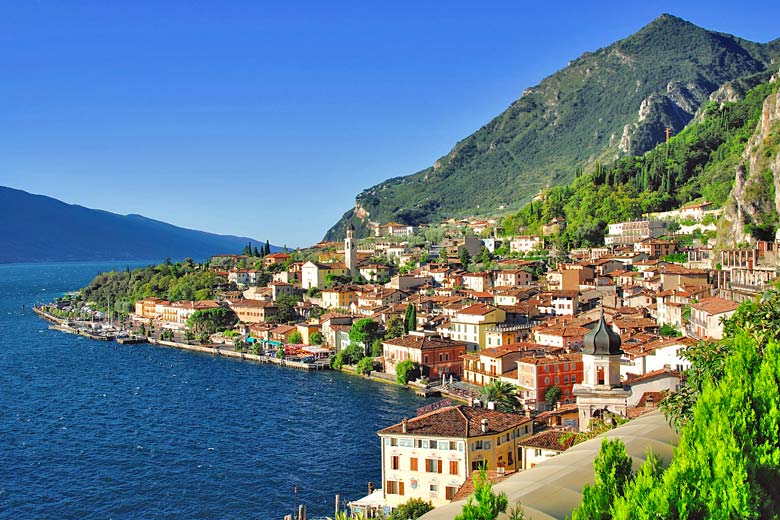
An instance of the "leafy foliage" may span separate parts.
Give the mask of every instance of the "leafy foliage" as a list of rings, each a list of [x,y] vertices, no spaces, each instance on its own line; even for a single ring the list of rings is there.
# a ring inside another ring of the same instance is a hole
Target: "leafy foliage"
[[[590,173],[578,175],[571,184],[556,186],[547,190],[545,200],[528,204],[518,212],[504,219],[501,225],[508,235],[522,231],[539,232],[542,224],[562,215],[567,221],[567,228],[554,240],[563,246],[590,246],[602,244],[607,223],[636,219],[645,213],[669,210],[702,197],[718,205],[725,203],[733,183],[735,167],[741,160],[741,155],[761,116],[763,103],[768,95],[777,91],[778,83],[766,83],[758,86],[746,94],[744,100],[718,105],[712,101],[703,111],[703,120],[689,126],[665,143],[640,156],[627,157],[606,165],[598,162]]]
[[[209,334],[216,332],[225,330],[230,328],[238,322],[238,316],[230,309],[223,307],[216,307],[216,308],[196,310],[187,322],[188,326],[198,332],[205,332]]]
[[[355,372],[359,374],[369,374],[374,368],[374,358],[367,356],[359,360],[355,366]]]
[[[520,402],[518,396],[518,388],[513,384],[496,379],[481,388],[480,398],[488,402],[494,402],[497,410],[504,411],[512,411],[517,410],[520,406]]]
[[[411,376],[415,374],[418,371],[419,367],[416,363],[411,360],[407,359],[398,363],[395,370],[396,372],[396,379],[398,383],[402,385],[406,385],[409,381]]]
[[[369,318],[364,318],[353,323],[349,333],[349,339],[352,344],[358,344],[362,345],[364,349],[370,348],[373,344],[374,340],[380,338],[379,327],[379,323]]]
[[[479,473],[474,476],[475,482],[475,489],[473,494],[469,496],[460,514],[455,517],[455,520],[493,520],[497,519],[499,514],[506,511],[508,504],[508,500],[505,493],[497,494],[492,490],[492,485],[488,479],[485,470],[481,469]]]
[[[293,330],[289,335],[287,339],[287,343],[292,344],[301,344],[303,340],[301,333],[297,330]]]
[[[545,397],[545,401],[549,404],[553,404],[559,400],[562,394],[562,390],[557,385],[553,385],[547,389],[544,395]]]
[[[433,506],[431,502],[416,498],[410,499],[393,510],[387,520],[415,520],[429,511],[433,510]]]
[[[572,520],[611,520],[611,507],[615,498],[623,494],[624,488],[632,477],[632,460],[626,452],[625,445],[619,440],[613,440],[604,439],[598,456],[594,462],[595,476],[595,482],[593,486],[585,485],[582,494],[583,498],[581,505],[572,512]]]

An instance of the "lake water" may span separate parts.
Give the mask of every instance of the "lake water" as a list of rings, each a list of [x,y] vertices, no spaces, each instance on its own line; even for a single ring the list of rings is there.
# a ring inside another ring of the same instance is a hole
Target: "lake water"
[[[335,493],[348,500],[365,496],[369,480],[381,487],[380,447],[376,431],[414,413],[425,402],[404,389],[327,371],[308,373],[148,345],[125,346],[100,342],[47,330],[47,324],[29,310],[30,306],[85,285],[97,272],[126,266],[106,264],[0,265],[0,518],[236,518],[280,519],[303,502],[310,516],[332,515]]]

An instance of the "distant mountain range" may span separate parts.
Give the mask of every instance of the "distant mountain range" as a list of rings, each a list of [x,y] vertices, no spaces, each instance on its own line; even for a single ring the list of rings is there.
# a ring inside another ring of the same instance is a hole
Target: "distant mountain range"
[[[390,179],[357,194],[356,203],[326,234],[326,239],[340,239],[351,222],[359,236],[367,234],[368,222],[415,224],[434,222],[446,217],[491,214],[518,209],[543,188],[570,182],[578,171],[595,167],[596,162],[610,163],[618,157],[641,154],[664,140],[666,127],[678,134],[694,117],[701,106],[713,96],[718,99],[739,97],[746,89],[768,79],[780,56],[780,39],[762,44],[707,30],[666,13],[636,33],[605,48],[583,54],[533,88],[529,88],[501,114],[462,141],[430,167],[414,174]]]
[[[250,240],[253,245],[261,246],[260,241],[244,237],[221,235],[183,228],[134,214],[122,215],[65,203],[56,199],[19,190],[0,186],[0,263],[26,262],[73,261],[184,259],[188,257],[199,260],[221,253],[240,253]],[[279,247],[271,246],[272,251],[278,251]]]

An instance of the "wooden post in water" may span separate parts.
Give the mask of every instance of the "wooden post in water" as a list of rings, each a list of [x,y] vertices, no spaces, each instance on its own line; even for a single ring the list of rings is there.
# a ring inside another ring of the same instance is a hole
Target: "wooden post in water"
[[[338,516],[339,510],[340,495],[336,493],[335,498],[335,516]]]
[[[305,505],[301,504],[300,503],[298,510],[298,520],[306,520],[306,510]]]

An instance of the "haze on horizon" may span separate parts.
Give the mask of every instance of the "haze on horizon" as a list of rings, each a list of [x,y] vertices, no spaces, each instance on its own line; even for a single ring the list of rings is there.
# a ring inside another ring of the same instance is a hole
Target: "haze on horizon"
[[[647,6],[608,2],[526,6],[511,2],[493,2],[489,9],[475,10],[471,3],[396,2],[378,7],[355,2],[260,6],[252,2],[197,6],[191,2],[103,4],[98,2],[67,4],[47,1],[0,6],[0,27],[5,50],[0,57],[0,100],[2,128],[0,184],[120,214],[136,213],[184,227],[251,237],[293,247],[315,243],[354,201],[356,193],[387,178],[413,173],[429,165],[500,112],[522,93],[578,56],[628,36],[665,11],[701,26],[763,43],[779,36],[780,5],[765,0],[738,10],[733,3],[657,2]]]

